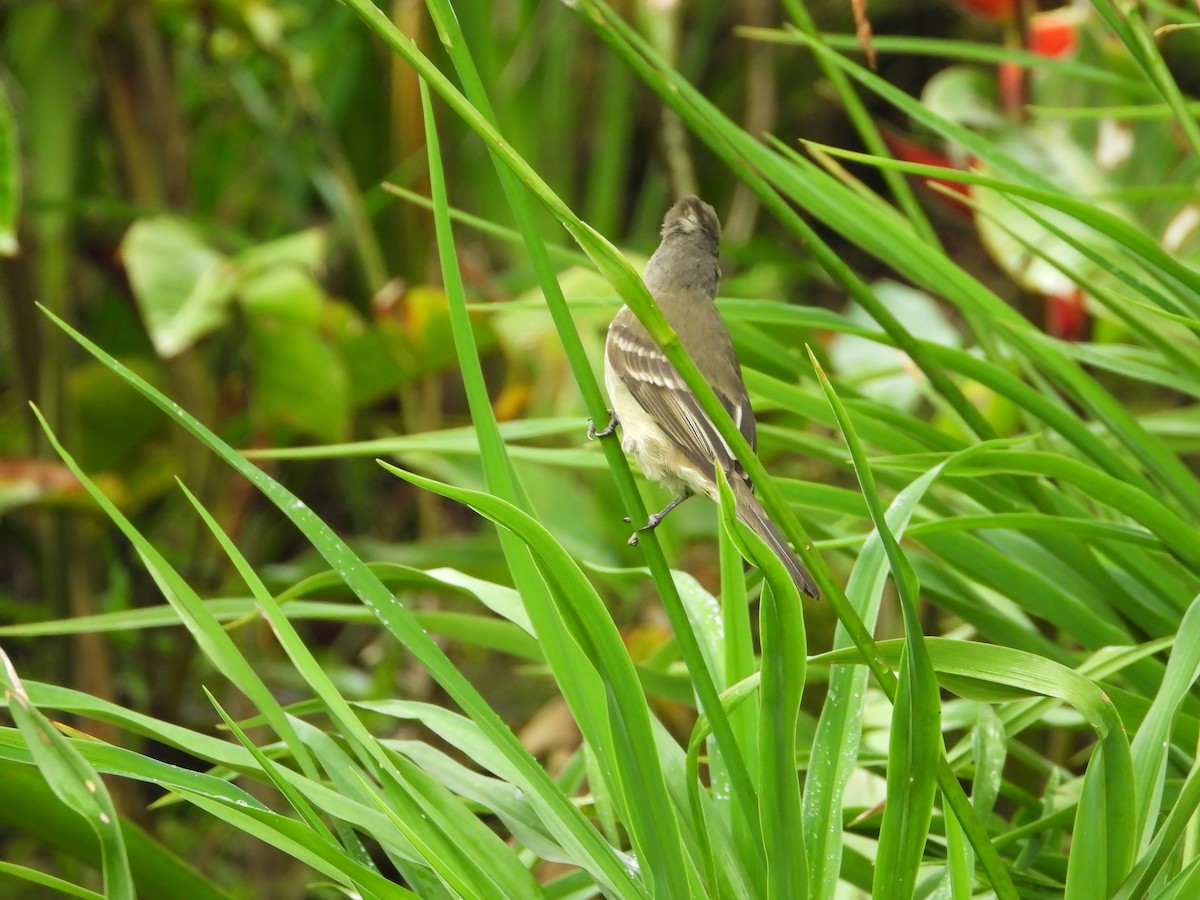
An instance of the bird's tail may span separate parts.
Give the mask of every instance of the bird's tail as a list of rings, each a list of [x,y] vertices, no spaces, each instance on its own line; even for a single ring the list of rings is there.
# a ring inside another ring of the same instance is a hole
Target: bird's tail
[[[811,575],[777,528],[771,521],[748,483],[739,478],[731,478],[730,483],[734,493],[736,513],[738,518],[749,527],[770,547],[787,569],[798,589],[814,599],[819,599],[820,593]]]

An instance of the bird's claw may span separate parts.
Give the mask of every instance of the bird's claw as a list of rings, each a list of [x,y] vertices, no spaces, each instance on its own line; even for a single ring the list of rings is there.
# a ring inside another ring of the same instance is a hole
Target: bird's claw
[[[628,546],[635,547],[639,545],[639,533],[654,530],[661,522],[665,516],[661,513],[656,513],[649,516],[646,524],[636,529],[627,542]],[[624,517],[624,521],[629,522],[631,521],[629,517]]]
[[[608,424],[601,430],[596,430],[594,422],[590,419],[587,431],[587,436],[588,440],[592,440],[609,436],[614,433],[618,424],[618,418],[614,410],[610,408],[608,411],[610,416]]]

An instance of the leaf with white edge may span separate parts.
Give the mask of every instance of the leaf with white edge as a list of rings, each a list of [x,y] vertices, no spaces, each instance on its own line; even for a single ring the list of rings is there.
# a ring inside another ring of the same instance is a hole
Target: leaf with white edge
[[[911,409],[923,396],[925,379],[902,349],[880,346],[879,342],[853,333],[837,334],[829,344],[828,351],[832,366],[846,383],[851,384],[865,395],[896,409]],[[877,295],[915,337],[956,348],[962,345],[961,335],[949,321],[938,303],[927,293],[885,278],[871,285]],[[868,328],[874,321],[861,306],[854,304],[846,311],[846,320]]]
[[[155,348],[160,356],[170,358],[185,350],[225,322],[235,286],[235,278],[225,256],[207,245],[187,223],[175,218],[164,216],[136,221],[125,234],[118,251],[126,269],[135,299]]]
[[[248,274],[264,269],[288,265],[300,267],[316,274],[324,262],[328,244],[328,237],[325,231],[319,228],[312,228],[259,244],[237,254],[233,260]]]
[[[922,105],[946,119],[971,128],[980,130],[1001,129],[1009,126],[1009,121],[1000,109],[996,97],[995,79],[987,71],[973,66],[957,65],[944,68],[927,81],[920,97]]]

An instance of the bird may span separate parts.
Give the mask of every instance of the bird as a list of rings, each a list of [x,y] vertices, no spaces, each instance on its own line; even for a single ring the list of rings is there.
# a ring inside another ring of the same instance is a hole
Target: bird
[[[665,486],[674,494],[672,501],[634,532],[628,543],[637,545],[639,533],[654,529],[681,503],[696,493],[718,501],[715,467],[720,466],[734,493],[736,517],[754,531],[777,555],[799,590],[817,600],[820,595],[814,580],[756,498],[749,477],[684,380],[627,304],[616,313],[607,332],[603,377],[612,406],[606,428],[589,427],[589,437],[608,437],[620,426],[622,450],[633,457],[646,477]],[[692,194],[677,201],[662,220],[661,243],[648,262],[642,279],[673,330],[751,448],[756,450],[756,421],[729,331],[714,305],[721,274],[718,253],[722,227],[712,206]]]

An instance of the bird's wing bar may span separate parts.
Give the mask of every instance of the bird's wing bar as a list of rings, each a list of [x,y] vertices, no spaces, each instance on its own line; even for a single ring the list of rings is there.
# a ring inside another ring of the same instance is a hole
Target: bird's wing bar
[[[663,431],[701,472],[711,472],[715,461],[727,472],[743,472],[733,453],[676,369],[652,340],[621,323],[614,323],[610,329],[606,352],[610,366],[628,388],[636,401],[648,412]],[[755,423],[747,397],[734,399],[717,389],[718,397],[753,448],[755,441]]]

